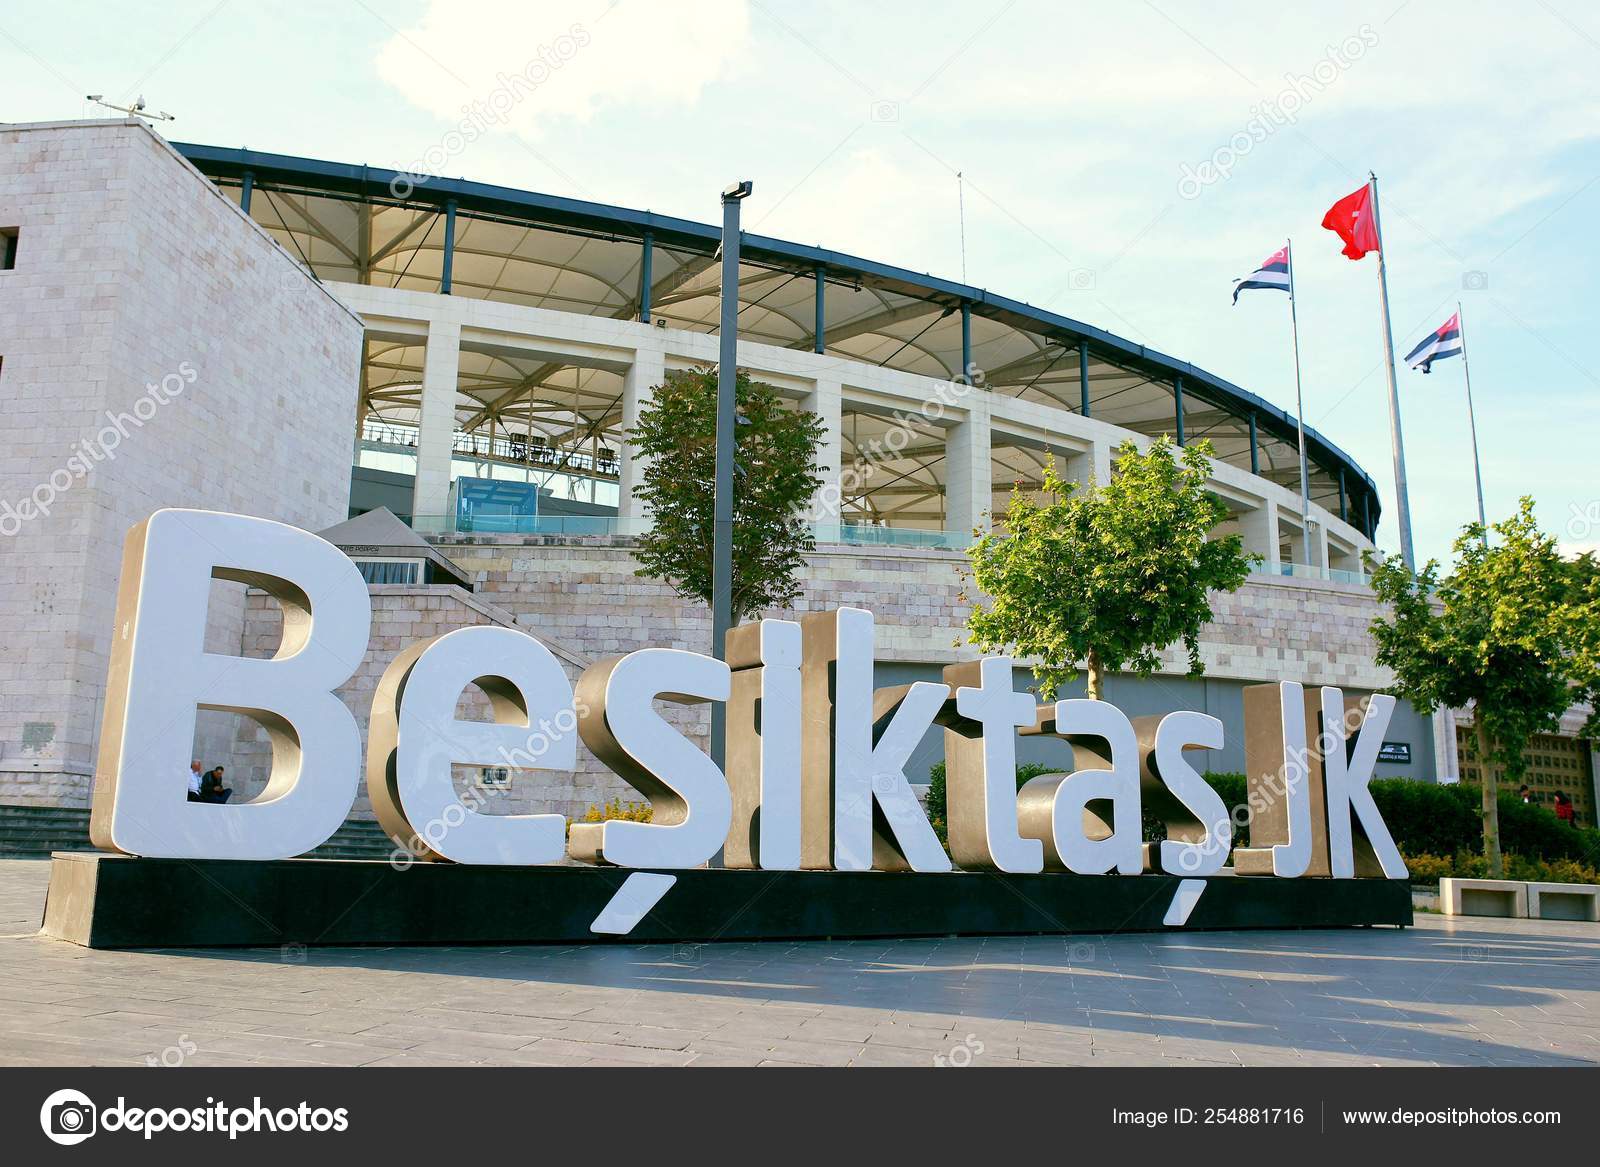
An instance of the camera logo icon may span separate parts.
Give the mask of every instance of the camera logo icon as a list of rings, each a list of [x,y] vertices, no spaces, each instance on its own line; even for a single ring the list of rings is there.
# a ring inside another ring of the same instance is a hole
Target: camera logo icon
[[[40,1112],[41,1126],[47,1138],[59,1145],[76,1145],[94,1135],[97,1129],[97,1107],[85,1094],[73,1089],[62,1089],[54,1092],[45,1099]]]

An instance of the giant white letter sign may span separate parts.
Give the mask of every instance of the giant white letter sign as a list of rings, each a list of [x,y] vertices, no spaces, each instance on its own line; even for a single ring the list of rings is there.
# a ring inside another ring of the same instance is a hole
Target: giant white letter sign
[[[948,833],[951,855],[965,870],[990,869],[1011,872],[1039,872],[1044,862],[1043,842],[1019,835],[1016,777],[1016,729],[1035,725],[1037,707],[1032,696],[1014,691],[1012,660],[1005,658],[991,658],[946,667],[943,680],[955,689],[956,718],[946,718],[945,745]]]
[[[1282,878],[1326,874],[1325,832],[1321,829],[1325,805],[1321,793],[1321,759],[1308,748],[1306,695],[1299,682],[1276,683],[1245,688],[1246,760],[1252,846],[1235,851],[1234,868],[1241,875],[1269,874]]]
[[[1041,775],[1025,783],[1017,795],[1022,835],[1044,841],[1046,866],[1086,874],[1104,874],[1114,868],[1122,874],[1141,874],[1143,864],[1138,738],[1128,718],[1118,708],[1100,700],[1068,699],[1040,708],[1038,724],[1032,732],[1055,733],[1071,742],[1076,765],[1084,759],[1101,762],[1101,767],[1081,767],[1068,775]],[[1111,806],[1109,818],[1090,805]]]
[[[539,640],[511,628],[468,627],[410,646],[389,665],[375,693],[369,729],[367,777],[369,795],[379,821],[396,844],[416,856],[482,864],[538,864],[558,861],[565,853],[565,818],[559,814],[489,815],[464,804],[455,791],[451,765],[505,766],[512,769],[571,771],[576,765],[577,720],[572,690],[557,660]],[[454,712],[466,685],[476,682],[490,699],[496,722],[458,721]]]
[[[1346,761],[1345,706],[1342,690],[1325,686],[1321,691],[1324,772],[1328,812],[1327,817],[1331,870],[1334,878],[1353,878],[1357,873],[1350,817],[1353,810],[1361,824],[1372,855],[1363,855],[1364,861],[1374,857],[1384,876],[1391,879],[1405,879],[1409,872],[1368,790],[1384,733],[1387,729],[1396,703],[1394,696],[1377,693],[1370,698],[1352,750]]]
[[[799,869],[801,858],[801,678],[802,634],[798,623],[767,619],[737,627],[728,633],[726,655],[732,674],[727,723],[726,773],[734,802],[731,826],[724,850],[724,865],[730,868]]]
[[[708,861],[724,843],[733,813],[728,783],[713,761],[664,720],[652,706],[655,698],[684,703],[729,700],[731,671],[723,661],[681,650],[646,649],[598,662],[584,672],[578,684],[579,731],[590,751],[649,800],[653,810],[651,823],[611,820],[601,823],[574,823],[570,831],[569,848],[572,857],[630,867],[689,868]]]
[[[904,766],[945,703],[948,685],[921,681],[902,688],[874,691],[873,616],[863,609],[844,608],[806,618],[817,653],[806,664],[805,723],[808,751],[805,774],[807,813],[815,836],[816,812],[832,813],[833,865],[840,870],[896,869],[906,866],[918,871],[949,871],[953,867],[909,785]],[[881,813],[883,832],[874,827],[874,806]],[[816,796],[831,789],[831,806]]]
[[[1226,864],[1234,832],[1229,811],[1222,799],[1183,756],[1187,748],[1221,749],[1224,743],[1224,727],[1219,719],[1193,711],[1175,711],[1162,717],[1157,727],[1154,751],[1155,769],[1167,790],[1193,817],[1192,823],[1168,823],[1168,839],[1160,843],[1158,850],[1161,869],[1172,874],[1199,876],[1213,874]]]
[[[153,857],[276,859],[303,854],[324,842],[342,824],[356,796],[361,751],[358,725],[334,690],[360,666],[369,640],[370,606],[366,584],[349,557],[313,534],[273,521],[204,511],[163,509],[132,529],[126,539],[91,821],[91,837],[98,847]],[[266,789],[252,802],[228,805],[188,802],[186,778],[199,708],[246,714],[264,725],[272,741],[272,766]],[[268,591],[283,608],[283,635],[277,655],[267,660],[204,652],[207,611],[212,578],[244,583]]]

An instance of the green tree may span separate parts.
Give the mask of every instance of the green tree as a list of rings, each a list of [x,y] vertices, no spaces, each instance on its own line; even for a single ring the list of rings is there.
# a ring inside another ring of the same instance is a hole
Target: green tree
[[[1524,752],[1531,735],[1554,729],[1568,706],[1594,694],[1600,671],[1600,576],[1590,555],[1571,562],[1561,556],[1554,538],[1539,531],[1531,498],[1523,497],[1516,515],[1491,527],[1498,539],[1491,545],[1481,524],[1469,524],[1454,543],[1455,569],[1441,582],[1437,560],[1414,573],[1398,558],[1376,565],[1371,586],[1389,610],[1372,621],[1378,663],[1395,672],[1394,690],[1421,712],[1472,705],[1480,764],[1483,850],[1492,878],[1502,874],[1497,786],[1520,781],[1526,767]],[[1597,720],[1592,715],[1585,733],[1594,734]]]
[[[752,380],[742,369],[737,375],[732,612],[735,623],[765,608],[786,607],[802,592],[795,576],[814,543],[802,511],[820,484],[816,456],[823,424],[813,413],[788,409],[773,386]],[[683,597],[711,603],[715,466],[716,368],[669,373],[629,434],[637,456],[646,460],[639,493],[652,515],[652,529],[639,539],[637,575],[667,580]]]
[[[1159,667],[1161,650],[1181,640],[1188,653],[1191,675],[1202,672],[1198,643],[1201,627],[1212,618],[1211,592],[1238,590],[1258,557],[1245,553],[1238,534],[1213,539],[1210,532],[1229,515],[1226,506],[1207,489],[1212,448],[1205,440],[1179,450],[1163,437],[1142,452],[1131,440],[1119,447],[1112,481],[1080,488],[1064,481],[1047,465],[1042,502],[1014,489],[1000,529],[979,539],[969,551],[970,577],[989,602],[977,602],[966,624],[971,642],[983,650],[1036,658],[1034,672],[1042,698],[1052,700],[1059,686],[1076,679],[1080,660],[1086,671],[1089,697],[1100,699],[1106,672],[1128,669],[1144,677]]]

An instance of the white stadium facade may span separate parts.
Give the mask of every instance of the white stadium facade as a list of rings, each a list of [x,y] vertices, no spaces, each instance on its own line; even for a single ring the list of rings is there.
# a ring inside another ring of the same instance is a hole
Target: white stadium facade
[[[716,363],[719,229],[644,211],[356,165],[165,141],[139,122],[0,125],[0,219],[12,268],[0,273],[0,377],[12,450],[0,479],[1,526],[7,546],[0,596],[8,643],[0,658],[0,812],[71,829],[90,792],[122,533],[156,506],[202,506],[259,515],[323,532],[362,566],[372,588],[374,623],[370,656],[341,692],[363,725],[382,666],[408,641],[476,623],[515,626],[547,642],[573,675],[597,658],[650,645],[708,649],[708,613],[634,571],[632,539],[646,523],[626,432],[667,372]],[[1205,677],[1190,678],[1176,653],[1156,678],[1112,677],[1107,696],[1132,713],[1195,707],[1222,717],[1230,739],[1208,768],[1242,770],[1242,687],[1281,678],[1371,692],[1391,679],[1371,661],[1373,602],[1361,571],[1381,509],[1374,481],[1328,438],[1307,428],[1311,508],[1302,521],[1295,418],[1245,389],[1145,346],[992,292],[815,247],[745,235],[739,286],[739,364],[824,422],[823,475],[801,611],[853,604],[876,612],[880,685],[927,676],[963,657],[962,549],[1016,485],[1035,489],[1050,462],[1070,478],[1105,480],[1117,445],[1162,435],[1215,447],[1213,488],[1260,567],[1238,594],[1222,597],[1202,643]],[[490,810],[571,813],[632,792],[582,751],[576,773],[458,771],[458,782],[492,792]],[[194,377],[32,519],[7,519],[96,427],[186,364]],[[1401,705],[1379,773],[1431,781],[1459,774],[1453,715],[1422,717]],[[212,650],[269,656],[279,639],[276,609],[265,596],[217,584],[208,634]],[[253,723],[206,712],[195,745],[205,763],[224,762],[247,796],[264,777],[267,747]],[[1569,730],[1539,745],[1551,762],[1534,776],[1568,792],[1593,822],[1595,757]],[[373,816],[363,796],[347,835],[355,848]],[[940,737],[930,733],[918,764],[939,759]]]

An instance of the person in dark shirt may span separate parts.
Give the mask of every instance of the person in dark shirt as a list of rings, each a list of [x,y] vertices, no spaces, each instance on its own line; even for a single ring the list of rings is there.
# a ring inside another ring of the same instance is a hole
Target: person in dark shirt
[[[215,804],[225,804],[231,796],[232,790],[222,785],[225,766],[219,765],[202,775],[201,782],[200,801]]]

